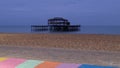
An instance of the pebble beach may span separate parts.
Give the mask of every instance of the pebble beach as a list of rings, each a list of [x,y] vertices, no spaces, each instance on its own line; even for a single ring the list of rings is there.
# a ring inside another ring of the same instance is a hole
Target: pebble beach
[[[99,34],[101,35],[93,34],[0,34],[0,45],[6,45],[11,46],[9,45],[20,46],[31,46],[36,47],[55,48],[73,49],[85,50],[89,50],[104,51],[120,51],[120,35],[105,35]]]
[[[107,66],[105,65],[112,66],[118,66],[120,67],[120,47],[120,35],[111,35],[93,34],[7,34],[1,33],[0,36],[0,56],[3,57],[11,57],[18,58],[33,59],[37,60],[54,61],[58,62],[73,63],[90,64],[102,65]]]

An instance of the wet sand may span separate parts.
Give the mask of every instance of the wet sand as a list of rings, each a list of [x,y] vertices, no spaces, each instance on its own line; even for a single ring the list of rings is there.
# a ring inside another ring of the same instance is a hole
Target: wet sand
[[[22,58],[33,59],[37,59],[49,61],[67,62],[74,63],[85,63],[101,65],[107,65],[120,66],[120,35],[104,35],[86,34],[0,34],[0,56],[3,57],[15,57]]]

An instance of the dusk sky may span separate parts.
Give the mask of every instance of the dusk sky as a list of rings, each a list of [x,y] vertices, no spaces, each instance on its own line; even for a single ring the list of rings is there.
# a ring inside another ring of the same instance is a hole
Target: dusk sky
[[[47,20],[50,18],[57,17],[62,17],[68,19],[71,23],[72,24],[90,25],[120,25],[120,0],[0,0],[0,25],[32,25],[37,24],[41,25],[43,24],[47,24]]]

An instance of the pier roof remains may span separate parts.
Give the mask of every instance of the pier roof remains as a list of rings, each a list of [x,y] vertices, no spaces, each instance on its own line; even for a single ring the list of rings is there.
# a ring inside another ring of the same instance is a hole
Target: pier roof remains
[[[48,24],[51,25],[59,25],[57,24],[62,25],[70,25],[70,22],[68,20],[61,17],[55,17],[51,19],[48,19]]]
[[[48,21],[68,21],[68,20],[61,17],[55,17],[51,19],[48,19]]]

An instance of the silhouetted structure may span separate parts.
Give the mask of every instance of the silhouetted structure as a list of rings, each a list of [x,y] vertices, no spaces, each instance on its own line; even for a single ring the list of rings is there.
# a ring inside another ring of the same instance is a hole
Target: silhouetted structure
[[[70,22],[66,19],[64,19],[60,17],[56,17],[52,19],[48,19],[48,25],[70,25]]]
[[[32,25],[32,30],[37,30],[37,31],[41,30],[45,31],[43,30],[56,31],[78,31],[80,26],[81,25],[70,25],[70,22],[68,20],[61,17],[55,17],[51,19],[48,19],[48,25],[43,25],[45,26],[41,25],[43,26],[36,25]]]

